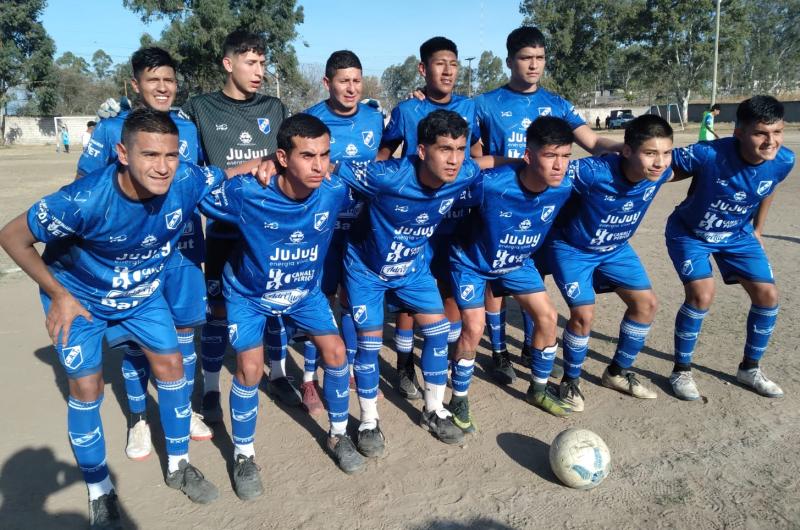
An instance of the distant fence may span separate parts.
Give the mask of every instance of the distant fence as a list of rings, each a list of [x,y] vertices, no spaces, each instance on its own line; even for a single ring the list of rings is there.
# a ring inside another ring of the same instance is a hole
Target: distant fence
[[[5,116],[5,132],[4,137],[6,145],[38,145],[55,144],[57,140],[54,118],[53,116],[36,117],[16,116]],[[94,116],[70,116],[66,117],[59,117],[59,121],[66,125],[69,134],[70,144],[80,146],[82,134],[85,130],[87,121],[98,119]]]
[[[735,122],[736,109],[739,103],[720,103],[720,113],[715,119],[716,122]],[[783,101],[785,112],[784,120],[788,122],[800,122],[800,101]],[[701,122],[703,112],[707,109],[710,104],[694,103],[689,105],[688,112],[688,121],[693,122]]]

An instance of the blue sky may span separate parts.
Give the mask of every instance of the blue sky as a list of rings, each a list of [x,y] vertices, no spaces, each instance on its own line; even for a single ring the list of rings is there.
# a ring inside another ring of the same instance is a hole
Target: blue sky
[[[298,26],[299,37],[294,43],[300,63],[323,64],[332,51],[347,48],[359,55],[366,75],[380,75],[387,66],[402,62],[408,55],[417,55],[420,43],[432,36],[443,35],[455,41],[461,58],[478,57],[484,49],[505,58],[505,36],[523,20],[518,10],[519,0],[407,0],[400,2],[381,0],[299,0],[305,11],[305,22]],[[50,0],[43,16],[43,24],[56,43],[58,56],[67,50],[88,59],[100,47],[116,62],[126,61],[138,45],[140,35],[145,32],[157,37],[166,25],[162,20],[146,26],[133,14],[122,6],[122,0]]]

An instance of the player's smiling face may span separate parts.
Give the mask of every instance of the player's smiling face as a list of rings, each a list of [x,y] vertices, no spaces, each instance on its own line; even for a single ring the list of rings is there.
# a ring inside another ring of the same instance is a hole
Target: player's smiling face
[[[560,185],[566,173],[572,152],[572,144],[565,145],[546,145],[536,148],[527,147],[523,158],[527,164],[525,168],[525,174],[531,183],[538,184],[537,188],[543,185],[551,187],[556,187]]]
[[[622,154],[625,160],[625,167],[623,168],[626,178],[633,182],[638,182],[644,179],[657,182],[671,164],[673,143],[672,139],[667,137],[655,137],[645,141],[635,150],[627,145],[623,147]]]
[[[166,194],[171,184],[179,163],[178,136],[169,134],[155,133],[139,131],[132,135],[129,145],[117,144],[119,160],[128,170],[121,173],[120,185],[124,193],[129,197],[136,200],[140,200]]]
[[[515,88],[524,89],[538,86],[540,79],[544,72],[546,60],[544,47],[529,47],[520,48],[513,56],[506,59],[506,63],[511,72],[511,81]]]
[[[774,160],[783,142],[784,121],[780,120],[772,124],[766,124],[762,122],[758,122],[734,129],[734,135],[739,141],[739,148],[740,154],[744,160],[751,164],[756,165],[765,161]]]
[[[418,148],[418,155],[422,162],[419,175],[420,181],[428,187],[437,188],[447,183],[455,181],[465,159],[466,147],[466,136],[461,136],[455,139],[448,136],[436,136],[436,143],[428,145],[420,144]]]
[[[355,67],[351,68],[338,69],[332,78],[323,77],[323,84],[329,91],[329,104],[333,110],[338,114],[348,115],[353,113],[357,110],[357,106],[362,96],[362,71]]]
[[[329,168],[330,162],[330,137],[328,133],[316,138],[307,138],[299,136],[292,136],[292,150],[287,152],[282,149],[277,149],[276,156],[279,164],[284,168],[283,175],[290,185],[289,189],[281,185],[282,190],[294,198],[303,198],[315,189],[319,188]]]
[[[234,54],[223,58],[223,65],[230,77],[229,82],[236,91],[242,95],[251,96],[256,93],[261,86],[264,74],[266,61],[265,55],[250,51],[240,54]]]
[[[427,63],[419,63],[419,72],[425,79],[427,93],[435,98],[446,96],[452,93],[458,77],[458,69],[459,65],[457,55],[451,51],[445,50],[441,50],[432,54]]]
[[[177,84],[175,72],[173,68],[169,66],[160,66],[160,67],[149,69],[144,69],[137,78],[132,79],[131,83],[134,91],[139,95],[145,106],[167,113],[174,102],[177,88]]]

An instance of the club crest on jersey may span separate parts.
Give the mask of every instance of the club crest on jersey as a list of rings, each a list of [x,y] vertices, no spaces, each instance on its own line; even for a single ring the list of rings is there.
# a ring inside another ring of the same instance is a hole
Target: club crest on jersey
[[[470,301],[474,298],[475,294],[475,288],[473,284],[465,284],[459,286],[460,294],[462,300],[466,301]]]
[[[552,108],[550,107],[540,107],[538,108],[539,116],[550,116],[552,113]]]
[[[527,130],[530,125],[532,122],[529,118],[525,117],[521,122],[521,125],[523,129]]]
[[[691,259],[688,259],[683,262],[681,266],[681,274],[685,276],[691,274],[693,271],[693,264]]]
[[[531,226],[531,222],[529,219],[525,219],[519,223],[519,230],[522,231],[526,231],[530,230]]]
[[[643,201],[647,201],[651,200],[655,193],[656,189],[655,187],[651,187],[646,190],[645,191],[643,195]]]
[[[265,134],[265,135],[270,133],[271,132],[270,121],[268,118],[258,118],[257,121],[258,127],[261,132]]]
[[[740,191],[735,193],[733,197],[734,201],[738,202],[742,202],[746,200],[747,196],[746,192],[742,191]]]
[[[580,288],[578,282],[573,282],[565,285],[566,296],[572,300],[580,294]]]
[[[552,217],[555,210],[555,205],[547,205],[543,207],[541,214],[541,220],[545,222],[548,222]]]
[[[314,228],[318,231],[322,231],[326,225],[329,218],[329,211],[324,211],[326,212],[316,213],[314,217]]]
[[[757,189],[757,194],[761,196],[765,195],[771,188],[772,186],[772,181],[760,181],[760,182]]]
[[[351,143],[346,146],[345,150],[345,154],[350,157],[354,157],[358,154],[358,150],[355,144]]]
[[[252,143],[253,139],[249,132],[245,131],[242,131],[239,136],[239,140],[241,144],[245,144],[246,145]]]
[[[302,242],[304,238],[304,233],[298,230],[293,232],[290,236],[290,241],[293,243],[298,244]]]
[[[183,158],[187,158],[188,156],[188,151],[189,149],[188,142],[184,140],[181,140],[179,144],[179,153]]]
[[[68,368],[72,370],[76,369],[82,364],[83,360],[81,346],[76,346],[74,347],[64,348],[62,352],[64,360],[64,365]]]
[[[454,198],[450,198],[442,201],[439,206],[438,211],[440,214],[444,214],[450,209],[454,202]]]
[[[429,218],[428,214],[424,213],[420,213],[415,219],[416,224],[423,224],[427,222],[428,222]]]
[[[375,136],[373,130],[367,131],[362,131],[362,138],[364,145],[371,149],[375,144]]]
[[[178,209],[174,211],[165,215],[166,226],[168,230],[174,230],[178,228],[182,220],[182,210]]]
[[[358,305],[353,307],[353,320],[357,323],[362,324],[366,321],[368,314],[366,305]]]
[[[228,331],[229,343],[231,344],[235,344],[238,339],[238,324],[234,323],[235,324],[230,324],[228,327]]]

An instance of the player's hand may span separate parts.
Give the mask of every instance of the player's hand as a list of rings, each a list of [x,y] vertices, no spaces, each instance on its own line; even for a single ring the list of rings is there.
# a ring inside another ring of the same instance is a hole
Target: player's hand
[[[70,329],[73,322],[77,317],[81,316],[91,322],[92,316],[82,304],[68,292],[65,292],[52,298],[51,305],[46,317],[46,325],[50,338],[56,347],[60,335],[61,339],[61,344],[64,348],[68,343]]]
[[[272,177],[277,174],[277,168],[275,162],[272,157],[262,157],[261,161],[258,166],[252,169],[251,173],[263,187],[268,187]]]
[[[426,99],[426,95],[424,87],[419,87],[410,93],[407,99],[416,99],[422,101]]]
[[[754,231],[753,234],[761,246],[762,248],[766,250],[764,244],[761,233],[757,231]]]
[[[121,112],[121,107],[119,103],[113,98],[109,98],[101,104],[97,111],[97,116],[101,118],[108,118],[116,116]]]

